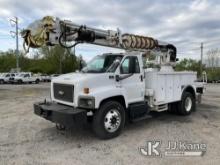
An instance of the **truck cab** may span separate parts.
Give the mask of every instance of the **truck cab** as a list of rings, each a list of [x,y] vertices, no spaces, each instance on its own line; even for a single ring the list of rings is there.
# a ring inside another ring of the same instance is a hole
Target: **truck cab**
[[[34,104],[35,114],[56,123],[60,126],[70,126],[75,121],[89,120],[92,121],[93,129],[96,135],[101,138],[106,139],[118,136],[123,128],[126,120],[131,121],[136,121],[150,117],[150,111],[157,111],[159,112],[169,110],[177,111],[182,115],[188,115],[195,109],[196,99],[197,95],[201,95],[203,91],[203,84],[196,82],[196,72],[175,72],[172,68],[172,66],[163,66],[159,68],[146,68],[144,54],[135,51],[131,52],[112,54],[110,53],[96,56],[93,60],[90,61],[86,67],[80,71],[82,72],[65,74],[51,80],[51,102],[43,102]]]
[[[126,108],[130,103],[142,101],[144,100],[144,73],[142,61],[140,56],[130,53],[125,55],[121,54],[105,54],[96,56],[85,68],[83,68],[81,72],[77,73],[66,74],[53,79],[52,81],[51,94],[52,100],[59,103],[68,105],[78,107],[94,108],[98,109],[102,101],[111,97],[118,96],[123,96],[125,102]],[[68,91],[74,94],[64,95],[59,95],[60,88],[65,84],[70,86],[68,87],[74,89]],[[83,98],[84,101],[88,98],[94,98],[94,103],[89,107],[89,105],[80,105],[86,102],[82,102],[80,98]],[[66,97],[74,95],[73,99],[68,98]]]

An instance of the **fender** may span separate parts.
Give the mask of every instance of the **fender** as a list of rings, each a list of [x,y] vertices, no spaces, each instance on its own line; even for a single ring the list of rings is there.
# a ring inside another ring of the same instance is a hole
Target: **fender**
[[[119,88],[114,87],[114,88],[111,86],[107,87],[102,87],[98,89],[100,90],[95,90],[97,91],[90,94],[94,97],[95,97],[95,108],[97,109],[99,108],[102,101],[109,98],[116,96],[123,96],[125,101],[125,105],[127,109],[128,106],[127,97],[124,90],[125,89]]]
[[[195,87],[194,87],[191,85],[185,85],[187,86],[182,86],[182,92],[180,100],[182,98],[182,94],[186,91],[192,93],[195,98],[196,98],[196,92]]]

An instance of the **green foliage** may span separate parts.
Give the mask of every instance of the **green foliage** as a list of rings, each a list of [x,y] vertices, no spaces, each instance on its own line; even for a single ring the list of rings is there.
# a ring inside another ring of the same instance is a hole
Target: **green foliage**
[[[201,75],[200,66],[200,61],[195,60],[191,59],[188,59],[184,58],[184,59],[177,63],[175,69],[177,71],[185,71],[183,70],[188,71],[193,71],[197,72],[198,75]],[[203,64],[202,69],[203,70],[204,70],[205,66]]]
[[[191,59],[184,59],[177,63],[177,64],[175,68],[176,71],[181,71],[185,70],[190,71],[195,71],[199,74],[197,75],[201,75],[200,70],[200,61],[198,61]],[[213,68],[214,67],[210,68],[205,68],[205,65],[203,65],[202,68],[203,71],[206,71],[208,80],[211,81],[213,81],[220,80],[220,68],[217,67]]]
[[[0,56],[0,72],[6,72],[10,71],[10,69],[15,67],[16,65],[16,56],[15,58],[14,53],[12,50],[8,50],[10,51],[4,53],[4,55],[1,51]]]
[[[206,71],[207,75],[207,79],[210,81],[215,81],[220,80],[220,68],[213,68],[215,69],[211,68],[207,68]]]
[[[78,69],[79,67],[79,58],[74,55],[70,50],[65,49],[60,46],[55,46],[53,47],[43,47],[39,49],[38,50],[34,55],[34,58],[29,58],[23,55],[19,55],[19,64],[22,71],[30,71],[34,73],[45,73],[49,74],[60,73],[65,73],[72,72]],[[15,68],[16,66],[16,59],[15,52],[11,50],[10,50],[6,52],[0,52],[0,72],[9,72],[11,68]]]

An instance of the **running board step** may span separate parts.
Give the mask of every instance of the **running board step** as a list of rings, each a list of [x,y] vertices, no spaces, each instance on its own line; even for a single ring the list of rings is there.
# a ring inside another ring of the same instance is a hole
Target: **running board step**
[[[160,112],[168,110],[168,104],[161,104],[159,105],[155,105],[153,109],[152,107],[152,111],[155,111]]]
[[[151,115],[147,114],[143,116],[138,118],[131,119],[132,122],[136,122],[147,119],[151,119],[153,117]]]

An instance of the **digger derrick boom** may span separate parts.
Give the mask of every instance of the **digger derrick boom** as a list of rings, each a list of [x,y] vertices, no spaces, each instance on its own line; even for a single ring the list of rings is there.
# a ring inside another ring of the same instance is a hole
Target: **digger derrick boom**
[[[129,34],[126,33],[122,34],[120,30],[115,31],[111,30],[104,30],[75,24],[70,21],[62,20],[58,18],[54,19],[53,17],[47,16],[40,20],[36,21],[21,33],[24,40],[24,48],[27,52],[31,48],[37,48],[46,45],[52,46],[58,44],[66,48],[70,48],[80,43],[86,43],[115,48],[123,49],[129,51],[140,51],[144,52],[150,50],[154,50],[164,52],[168,52],[169,50],[173,57],[176,58],[176,48],[171,44],[159,41],[153,38],[139,35]]]

